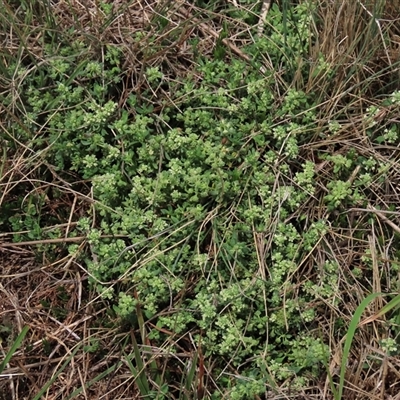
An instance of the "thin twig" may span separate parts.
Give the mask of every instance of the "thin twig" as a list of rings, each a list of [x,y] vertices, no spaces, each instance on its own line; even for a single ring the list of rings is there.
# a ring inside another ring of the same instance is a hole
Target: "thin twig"
[[[88,238],[85,236],[80,236],[78,237],[61,238],[51,239],[46,239],[29,241],[19,242],[10,242],[0,243],[0,248],[5,247],[11,247],[30,246],[46,244],[69,243],[73,242],[78,243],[83,241]],[[99,238],[127,238],[127,235],[103,235]]]

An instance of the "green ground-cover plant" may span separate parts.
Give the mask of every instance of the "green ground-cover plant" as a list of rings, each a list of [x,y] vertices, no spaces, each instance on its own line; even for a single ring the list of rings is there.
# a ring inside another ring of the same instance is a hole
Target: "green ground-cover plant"
[[[18,241],[61,237],[61,231],[46,229],[70,217],[75,224],[68,237],[85,237],[86,246],[74,244],[65,249],[88,271],[90,288],[109,301],[116,315],[128,328],[140,331],[141,344],[163,348],[167,342],[171,353],[200,342],[210,378],[208,391],[213,398],[247,399],[281,387],[301,389],[319,378],[329,356],[329,341],[323,334],[321,324],[326,303],[334,310],[345,305],[347,282],[368,286],[376,265],[373,256],[365,251],[361,269],[344,270],[330,242],[331,235],[347,237],[347,229],[357,231],[354,237],[364,243],[377,218],[375,213],[359,221],[348,217],[349,209],[368,209],[380,187],[388,182],[397,161],[353,143],[344,133],[357,124],[365,143],[388,149],[398,145],[399,125],[392,117],[399,109],[399,92],[349,107],[336,103],[327,117],[326,103],[343,71],[319,52],[311,64],[307,57],[318,41],[314,25],[322,22],[316,17],[317,5],[310,1],[297,4],[273,4],[265,28],[266,34],[243,49],[252,61],[232,57],[232,53],[197,55],[196,67],[179,80],[169,79],[170,67],[161,61],[141,65],[144,87],[119,101],[128,74],[123,69],[126,53],[116,44],[93,43],[87,38],[77,38],[58,47],[53,40],[43,45],[43,62],[25,65],[20,58],[3,67],[7,77],[13,76],[23,97],[17,101],[12,91],[1,95],[10,122],[2,139],[11,158],[21,150],[21,142],[27,150],[27,168],[38,165],[34,189],[22,195],[16,186],[9,203],[2,204],[2,229],[20,233],[13,238]],[[142,395],[174,397],[174,387],[148,379],[147,365],[140,361],[140,348],[134,340],[134,355],[124,355]],[[94,204],[82,207],[79,214],[71,216],[62,206],[59,213],[45,212],[49,197],[57,199],[61,181],[72,187],[70,194],[81,192]],[[187,366],[187,392],[195,386],[194,366],[198,353]],[[150,59],[161,47],[155,35],[144,52]],[[347,328],[338,324],[332,330],[334,336],[343,336]],[[162,31],[169,22],[161,18],[153,23]],[[157,94],[172,93],[174,97],[157,102]],[[343,367],[336,397],[343,394]],[[323,91],[311,83],[327,80]],[[57,247],[53,244],[38,250],[50,253]],[[393,269],[386,279],[390,282],[397,274]],[[113,12],[104,5],[108,22]],[[132,40],[143,40],[143,33]],[[381,245],[386,240],[382,229]],[[56,177],[58,185],[49,185]],[[221,36],[217,46],[224,46]]]

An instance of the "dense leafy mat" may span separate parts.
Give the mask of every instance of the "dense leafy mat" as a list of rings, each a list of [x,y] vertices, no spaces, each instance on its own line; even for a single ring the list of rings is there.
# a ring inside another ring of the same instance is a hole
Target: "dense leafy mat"
[[[49,292],[38,297],[25,294],[63,326],[83,331],[73,345],[64,336],[62,347],[52,351],[55,342],[43,337],[43,353],[63,360],[68,371],[75,361],[104,362],[101,373],[63,386],[61,363],[54,366],[56,379],[33,389],[37,399],[44,389],[71,399],[100,384],[97,394],[112,390],[156,398],[267,398],[292,393],[299,397],[336,395],[342,344],[357,305],[370,293],[395,292],[398,279],[398,218],[399,70],[395,7],[359,3],[342,5],[331,2],[283,2],[271,5],[262,35],[257,36],[257,2],[160,2],[98,3],[81,8],[78,2],[58,2],[55,6],[39,1],[18,6],[7,2],[8,19],[2,18],[4,39],[13,44],[2,51],[2,130],[1,219],[4,260],[9,260],[8,249],[31,248],[37,264],[56,267]],[[394,378],[397,349],[397,315],[395,311],[372,328],[366,323],[354,342],[354,353],[345,362],[350,373],[346,377],[348,398],[363,398],[363,392],[398,393]],[[386,367],[384,386],[375,388],[368,377]],[[20,286],[29,272],[16,274],[15,262],[10,271],[3,267],[4,278],[17,274]],[[11,343],[17,335],[3,319],[6,342]],[[370,316],[379,311],[384,303],[378,296],[368,310]],[[25,351],[39,346],[31,337]],[[5,284],[11,294],[15,280],[10,279]],[[359,353],[368,342],[368,351]]]

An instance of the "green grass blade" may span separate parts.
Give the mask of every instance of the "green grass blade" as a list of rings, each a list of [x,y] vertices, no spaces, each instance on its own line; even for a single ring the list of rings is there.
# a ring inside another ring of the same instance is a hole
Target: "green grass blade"
[[[385,314],[400,305],[400,295],[397,295],[377,313],[376,316],[378,318],[384,315]]]
[[[282,17],[283,27],[284,41],[284,45],[286,49],[287,47],[287,39],[288,31],[287,27],[288,15],[288,2],[287,0],[283,0],[282,9]]]
[[[133,364],[131,360],[128,355],[124,354],[125,359],[132,374],[135,378],[135,381],[142,396],[148,396],[150,392],[148,383],[146,378],[144,375],[144,380],[141,373]]]
[[[73,351],[57,372],[43,387],[36,395],[32,400],[40,400],[42,396],[54,382],[62,372],[68,365],[79,349],[80,349],[81,345],[78,345]]]
[[[94,378],[84,385],[84,388],[87,389],[95,383],[99,381],[114,371],[120,364],[119,363],[117,364],[112,366],[107,369]],[[69,400],[74,398],[83,392],[83,387],[81,387],[77,389],[66,398],[65,400]]]
[[[349,326],[343,351],[342,359],[341,363],[340,376],[339,387],[337,391],[337,396],[336,400],[341,400],[343,392],[344,385],[344,381],[346,369],[346,365],[349,357],[351,345],[362,314],[371,301],[378,297],[382,295],[381,293],[374,293],[366,297],[357,308],[353,316]]]
[[[20,333],[14,342],[4,359],[0,364],[0,373],[3,371],[15,352],[20,346],[26,335],[30,327],[26,326],[25,326]]]
[[[150,390],[149,384],[145,372],[145,366],[142,359],[139,348],[136,341],[135,337],[132,335],[133,346],[134,350],[134,355],[136,363],[137,368],[134,367],[129,358],[125,355],[127,361],[132,373],[135,377],[137,384],[142,395],[144,396],[149,394]]]
[[[190,393],[193,393],[192,386],[194,379],[196,371],[198,356],[198,352],[196,352],[192,361],[188,372],[184,383],[185,390],[184,395],[184,399],[190,399]]]

